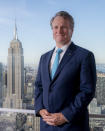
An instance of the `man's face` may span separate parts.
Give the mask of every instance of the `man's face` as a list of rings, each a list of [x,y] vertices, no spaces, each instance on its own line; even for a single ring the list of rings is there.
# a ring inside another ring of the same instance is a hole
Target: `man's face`
[[[69,19],[64,19],[63,17],[59,16],[55,17],[55,18],[52,23],[53,37],[56,42],[56,43],[58,46],[62,46],[68,43],[70,40],[72,36],[72,32],[73,32],[71,28],[70,30],[70,24],[68,20]]]

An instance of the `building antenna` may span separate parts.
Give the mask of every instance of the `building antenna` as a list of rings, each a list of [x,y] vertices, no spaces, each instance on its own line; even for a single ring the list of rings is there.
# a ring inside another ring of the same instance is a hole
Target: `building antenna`
[[[16,18],[15,19],[15,24],[14,35],[14,39],[17,40],[18,38],[17,31]]]

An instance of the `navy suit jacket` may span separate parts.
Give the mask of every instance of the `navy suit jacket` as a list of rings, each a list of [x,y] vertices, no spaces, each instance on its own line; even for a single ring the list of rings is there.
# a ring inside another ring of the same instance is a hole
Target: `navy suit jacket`
[[[37,117],[39,114],[38,115],[39,110],[43,109],[47,109],[49,113],[55,113],[62,112],[69,122],[57,127],[47,125],[41,118],[40,130],[43,131],[89,131],[89,117],[87,107],[90,102],[94,96],[95,92],[96,82],[96,72],[95,61],[93,53],[87,50],[76,45],[72,42],[65,53],[58,67],[54,77],[53,80],[51,80],[49,67],[52,54],[54,50],[54,49],[41,56],[38,72],[35,83],[35,109]]]

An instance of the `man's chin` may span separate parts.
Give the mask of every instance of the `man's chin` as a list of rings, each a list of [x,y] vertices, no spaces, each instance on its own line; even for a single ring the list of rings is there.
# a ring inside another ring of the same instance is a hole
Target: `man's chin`
[[[57,43],[61,45],[64,45],[68,42],[62,41],[58,41]]]
[[[62,42],[56,42],[56,45],[60,48],[65,45],[67,44],[67,43],[60,41]]]

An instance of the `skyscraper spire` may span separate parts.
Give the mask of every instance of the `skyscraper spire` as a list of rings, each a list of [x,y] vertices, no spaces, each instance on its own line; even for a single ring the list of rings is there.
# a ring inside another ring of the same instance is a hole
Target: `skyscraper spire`
[[[15,26],[14,35],[14,39],[17,40],[18,39],[17,32],[16,20],[15,18]]]

